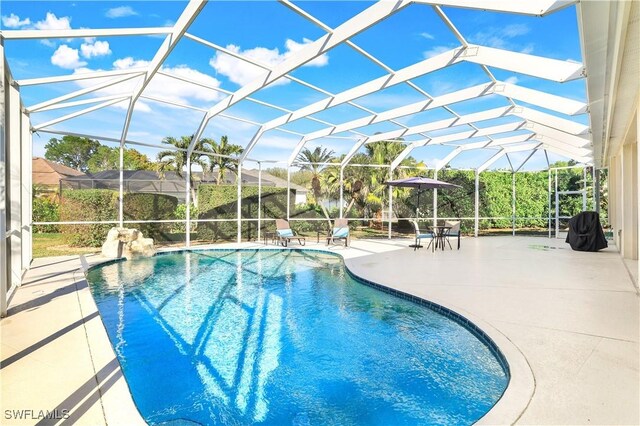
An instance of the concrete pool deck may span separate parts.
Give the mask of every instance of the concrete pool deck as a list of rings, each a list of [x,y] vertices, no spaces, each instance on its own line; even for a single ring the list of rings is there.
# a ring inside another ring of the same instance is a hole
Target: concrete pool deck
[[[483,237],[463,239],[461,250],[429,251],[408,249],[409,239],[353,241],[351,248],[332,246],[330,250],[342,255],[348,268],[361,277],[441,304],[469,318],[489,334],[504,352],[510,364],[514,378],[503,398],[481,423],[489,424],[640,424],[639,324],[640,320],[638,293],[618,253],[611,248],[599,253],[575,253],[563,241],[538,237]],[[83,275],[81,262],[78,256],[36,259],[10,303],[8,316],[0,321],[1,351],[1,424],[96,424],[127,425],[144,423],[134,405]],[[246,243],[218,245],[214,247],[263,248],[263,244]],[[105,260],[98,256],[86,256],[86,262],[95,264]],[[41,421],[47,415],[58,418]],[[307,247],[325,249],[325,245]]]

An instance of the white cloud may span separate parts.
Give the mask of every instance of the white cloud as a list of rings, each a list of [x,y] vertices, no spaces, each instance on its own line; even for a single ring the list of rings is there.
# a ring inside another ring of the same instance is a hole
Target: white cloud
[[[525,54],[529,54],[533,53],[534,49],[534,44],[532,43],[530,43],[520,50],[520,52]],[[577,60],[576,62],[578,62]]]
[[[109,43],[106,41],[97,41],[93,40],[89,42],[83,43],[80,47],[82,56],[86,58],[90,58],[96,56],[102,56],[111,54],[111,51],[109,47]]]
[[[70,22],[71,18],[65,16],[65,17],[58,18],[54,13],[47,12],[46,16],[44,20],[38,21],[34,24],[34,28],[40,30],[60,30],[71,29]]]
[[[2,23],[4,27],[9,28],[18,28],[27,26],[31,24],[30,18],[26,18],[21,20],[19,16],[12,13],[8,16],[2,16]]]
[[[218,53],[210,59],[209,64],[219,73],[227,77],[231,81],[239,85],[245,85],[262,75],[265,75],[267,71],[260,67],[236,58],[224,53]],[[302,43],[287,39],[285,43],[285,50],[282,54],[278,48],[269,49],[264,47],[258,47],[242,51],[239,46],[233,45],[227,45],[226,48],[235,53],[241,55],[272,69],[311,42],[312,41],[304,38]],[[329,58],[325,53],[304,65],[320,67],[327,65]],[[273,84],[283,84],[288,81],[284,79],[280,79]]]
[[[503,81],[506,83],[513,84],[517,84],[517,83],[519,80],[517,76],[512,76]]]
[[[432,48],[428,50],[423,52],[423,57],[426,59],[439,55],[453,49],[453,47],[449,46],[441,45],[439,46],[435,46]]]
[[[524,24],[509,24],[501,30],[505,37],[512,38],[524,35],[530,32],[530,28]]]
[[[51,63],[62,68],[69,69],[75,69],[86,65],[86,62],[80,61],[79,56],[78,49],[71,48],[67,45],[63,44],[55,51],[51,58]]]
[[[426,39],[431,40],[435,39],[435,37],[431,34],[426,32],[422,32],[418,35]]]
[[[194,101],[200,101],[208,104],[219,100],[223,97],[219,92],[162,75],[156,74],[150,83],[145,89],[144,94],[178,103],[192,105]],[[191,80],[197,81],[212,87],[219,87],[220,83],[217,79],[185,65],[180,65],[173,67],[162,67],[161,71]],[[95,96],[121,95],[129,94],[142,79],[138,77],[94,92]],[[127,57],[118,59],[113,62],[113,67],[120,70],[136,68],[146,68],[151,62]],[[99,79],[81,80],[75,82],[82,88],[89,87],[107,81],[108,77]],[[137,101],[135,110],[143,112],[152,112],[147,101]],[[80,73],[98,71],[85,68],[78,68],[73,73]],[[128,105],[127,101],[114,105],[126,109]]]
[[[502,49],[514,49],[512,39],[528,34],[530,32],[530,28],[524,24],[511,24],[504,27],[490,27],[483,31],[478,32],[468,38],[474,44]]]
[[[108,9],[105,15],[108,18],[118,18],[131,16],[138,15],[138,14],[132,7],[128,6],[121,6],[109,9]]]

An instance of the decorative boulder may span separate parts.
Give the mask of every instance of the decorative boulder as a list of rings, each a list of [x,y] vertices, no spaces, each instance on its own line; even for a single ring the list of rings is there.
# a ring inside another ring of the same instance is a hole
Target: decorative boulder
[[[122,228],[113,227],[108,233],[105,242],[102,246],[102,256],[110,258],[118,258],[122,257],[131,258],[139,256],[148,257],[155,255],[156,251],[154,247],[154,243],[152,238],[144,238],[143,233],[136,229]]]

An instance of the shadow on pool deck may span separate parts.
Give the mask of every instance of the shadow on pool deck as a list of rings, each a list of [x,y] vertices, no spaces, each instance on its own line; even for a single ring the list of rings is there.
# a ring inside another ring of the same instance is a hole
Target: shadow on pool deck
[[[517,423],[527,424],[640,424],[639,330],[638,295],[618,253],[612,248],[598,253],[582,253],[566,250],[562,241],[538,237],[463,238],[461,250],[432,251],[408,249],[409,240],[353,240],[351,248],[308,245],[341,254],[347,266],[357,275],[439,303],[488,325],[522,352],[535,377],[535,392],[527,405],[515,408],[523,412]],[[41,410],[59,414],[68,409],[71,416],[56,423],[131,425],[144,423],[135,406],[82,273],[78,255],[36,259],[10,304],[8,316],[0,321],[2,414],[5,418],[8,409],[12,418],[3,420],[2,424],[41,424],[54,422],[33,417]],[[103,260],[94,254],[86,259],[93,264]],[[17,419],[18,414],[26,415],[25,409],[34,411],[29,418]],[[261,248],[265,245],[244,243],[242,248]],[[235,248],[239,245],[229,244],[221,247]],[[548,246],[542,250],[533,246]]]

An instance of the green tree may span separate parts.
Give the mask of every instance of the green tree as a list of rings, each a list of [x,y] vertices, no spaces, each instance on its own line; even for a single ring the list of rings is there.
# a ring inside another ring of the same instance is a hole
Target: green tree
[[[315,203],[319,205],[328,221],[330,222],[330,218],[325,206],[322,203],[323,195],[320,177],[321,172],[326,167],[325,164],[334,160],[334,152],[331,150],[317,146],[313,151],[305,147],[297,156],[297,161],[301,163],[300,166],[301,170],[305,170],[310,171],[312,175],[311,184],[311,189]]]
[[[401,140],[386,140],[365,145],[366,153],[370,159],[370,164],[381,165],[389,165],[403,152],[407,145]],[[387,168],[371,168],[369,180],[369,192],[373,194],[381,200],[386,200],[386,195],[387,187],[385,183],[389,178],[389,173]],[[398,179],[418,174],[420,167],[424,167],[424,163],[416,161],[413,157],[408,156],[398,165],[404,167],[411,167],[409,168],[396,168],[393,178]],[[393,203],[394,211],[397,216],[403,216],[411,213],[405,209],[406,205],[405,201],[411,196],[412,191],[403,188],[393,187],[393,198],[398,201]]]
[[[171,149],[159,152],[157,155],[157,168],[161,175],[168,171],[175,171],[178,176],[183,177],[183,172],[187,165],[187,150],[190,144],[193,136],[183,136],[178,139],[173,137],[165,137],[162,141],[163,144],[170,145],[177,149]],[[192,167],[196,165],[200,166],[205,171],[209,166],[206,160],[208,157],[208,153],[212,152],[212,147],[213,141],[206,138],[202,138],[194,145],[194,150],[199,152],[191,152],[190,159],[191,168],[185,172],[187,172],[191,190],[192,200],[197,203]]]
[[[231,171],[237,175],[237,166],[238,164],[236,160],[229,157],[241,154],[244,150],[241,146],[228,143],[228,136],[222,136],[219,143],[211,140],[211,148],[213,155],[209,156],[210,161],[209,166],[209,171],[213,172],[217,168],[217,184],[219,185],[225,181],[225,177],[226,171]]]
[[[100,145],[95,154],[87,161],[87,170],[92,173],[108,170],[112,170],[119,169],[120,163],[119,152],[119,148]],[[147,156],[134,149],[125,148],[123,153],[124,167],[125,170],[155,170],[155,164],[151,162]]]
[[[50,160],[84,172],[88,171],[88,163],[91,158],[97,151],[101,145],[99,141],[87,138],[68,135],[64,135],[61,139],[51,138],[45,146],[45,158]]]

